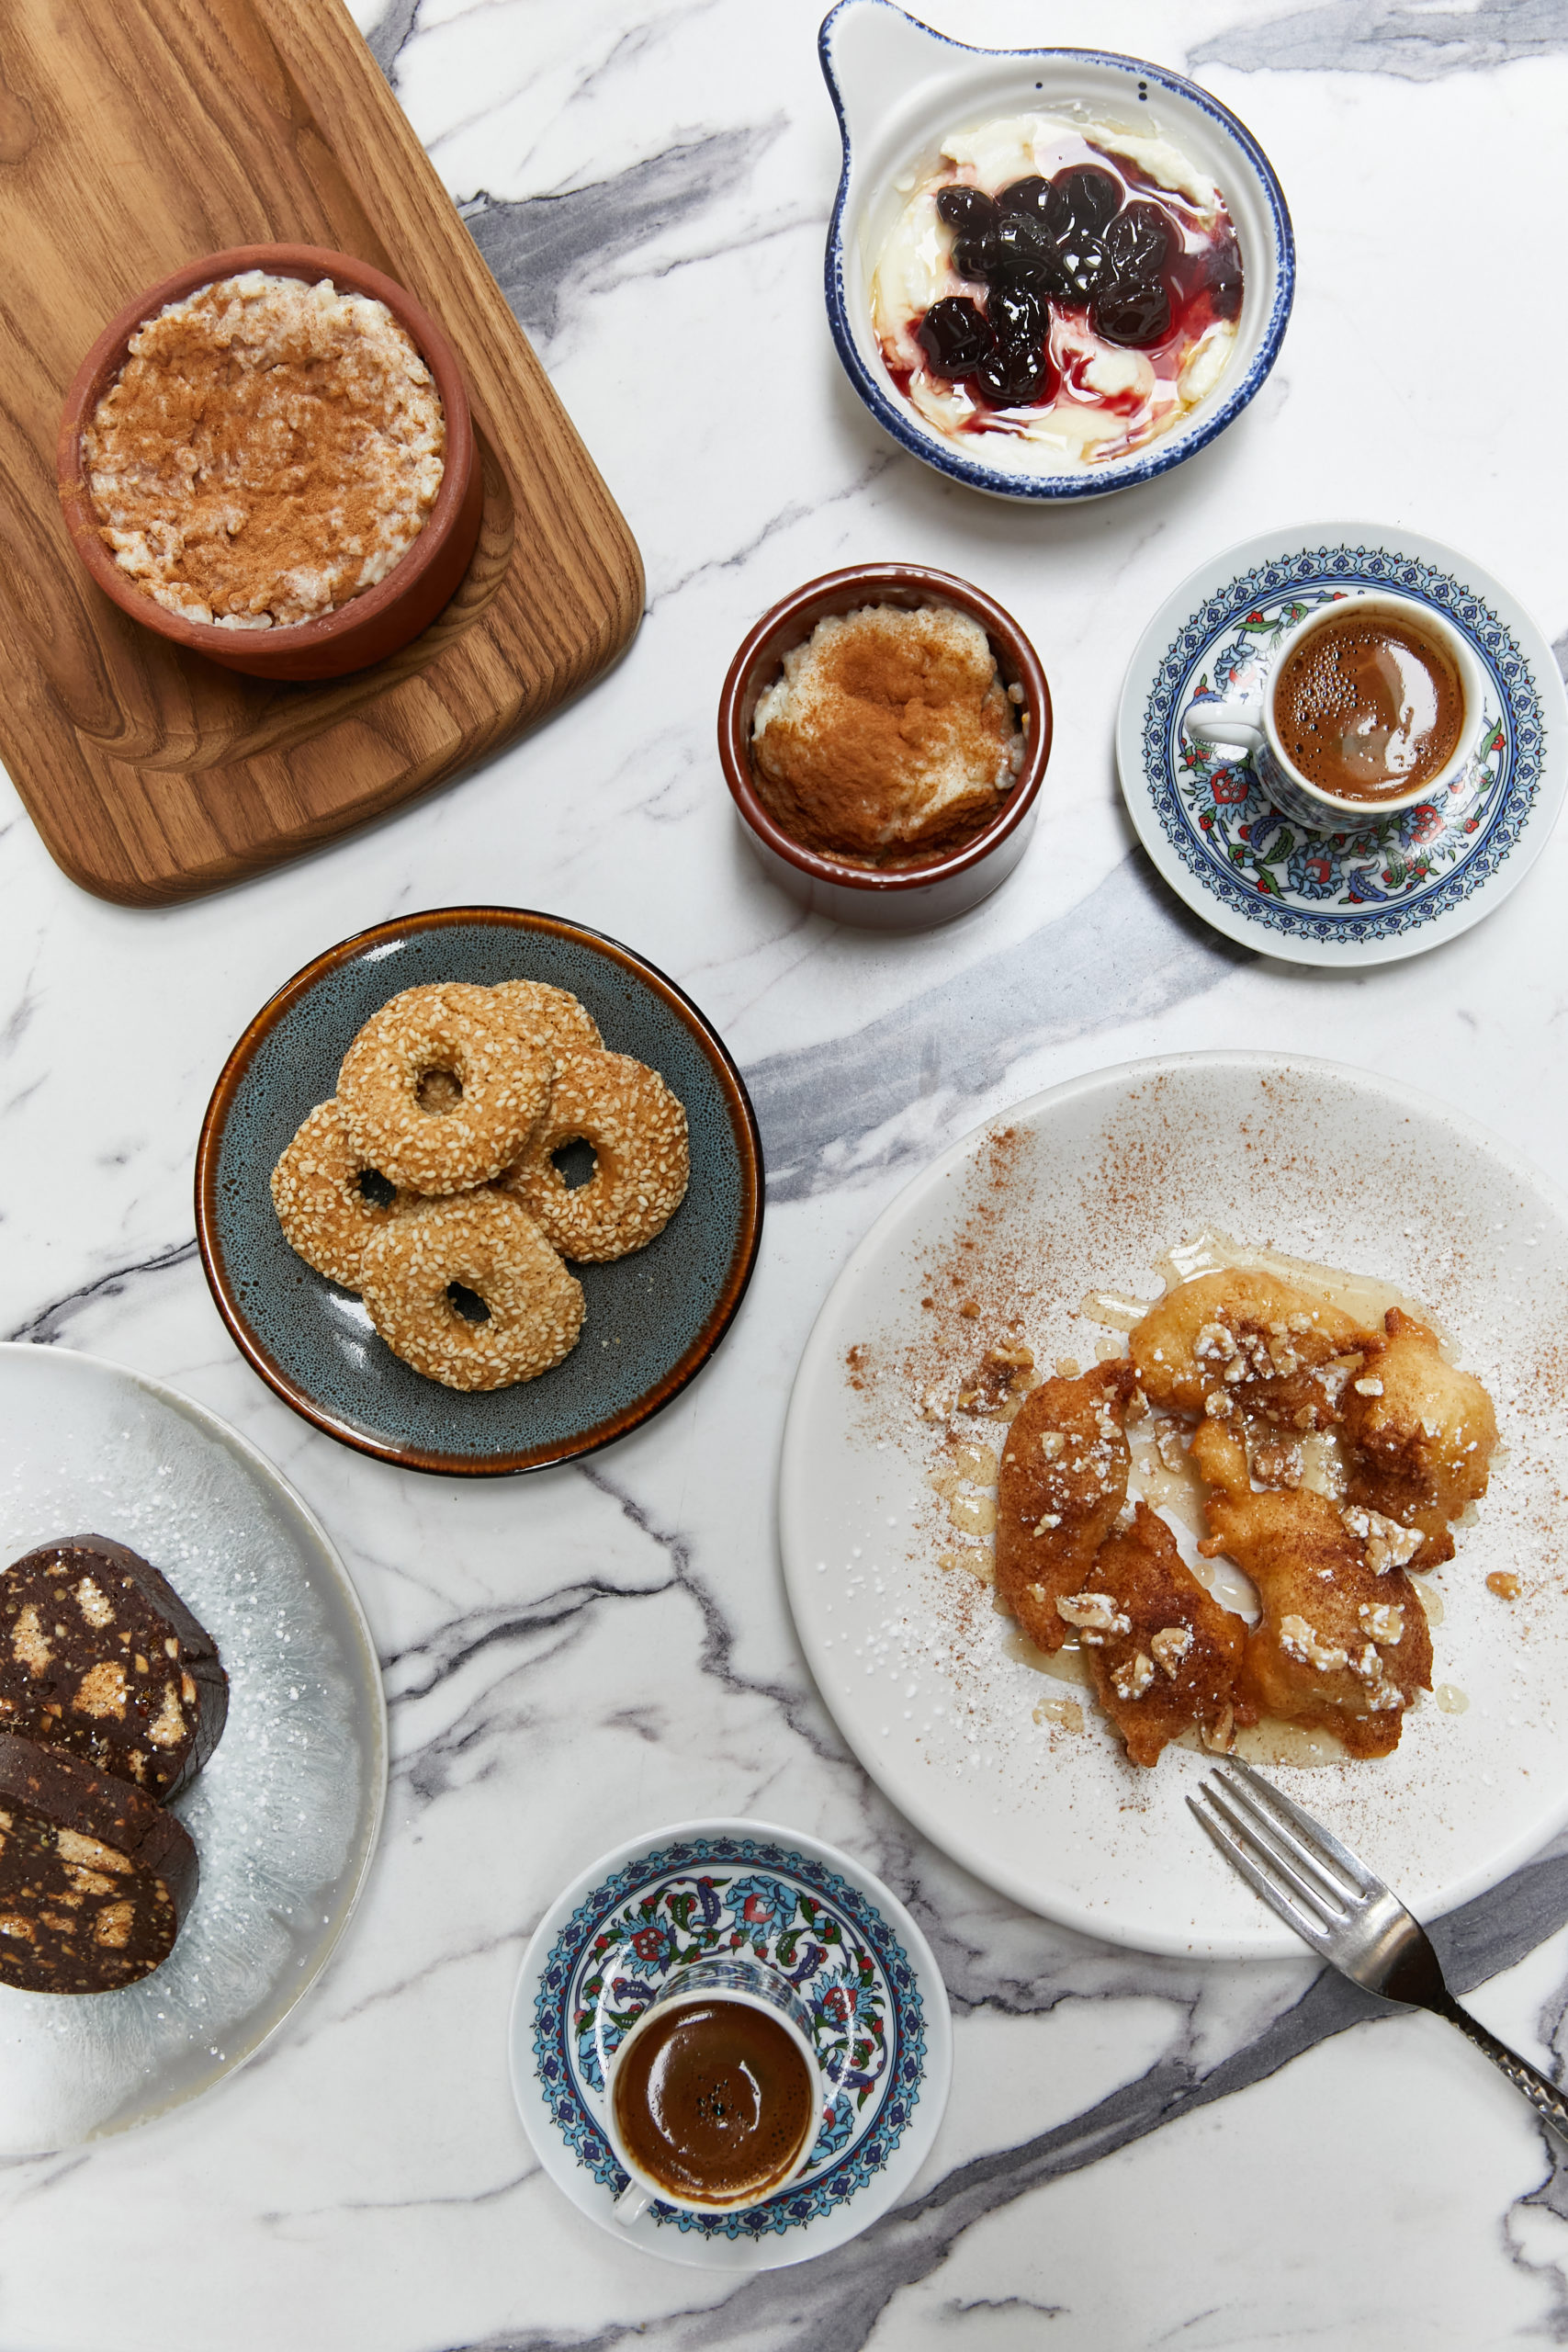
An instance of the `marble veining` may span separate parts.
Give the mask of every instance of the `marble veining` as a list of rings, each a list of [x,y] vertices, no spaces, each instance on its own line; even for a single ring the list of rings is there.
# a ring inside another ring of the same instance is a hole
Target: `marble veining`
[[[194,1232],[189,1238],[135,1263],[117,1268],[83,1283],[62,1298],[55,1299],[4,1333],[6,1340],[49,1344],[65,1341],[73,1315],[89,1302],[109,1302],[123,1295],[128,1285],[141,1276],[163,1272],[199,1261]]]
[[[1193,46],[1188,60],[1194,69],[1223,62],[1246,71],[1302,71],[1378,72],[1424,81],[1560,53],[1568,48],[1568,8],[1562,0],[1495,0],[1495,5],[1456,8],[1391,5],[1364,6],[1356,0],[1331,0],[1331,5],[1286,13],[1258,25],[1241,21]]]
[[[1253,956],[1211,931],[1154,885],[1145,853],[1136,848],[1060,923],[1046,923],[1027,941],[986,958],[831,1044],[771,1056],[745,1072],[765,1142],[769,1202],[794,1200],[921,1163],[937,1137],[966,1129],[1010,1069],[1035,1051],[1168,1011],[1220,983]]]
[[[373,1623],[389,1702],[394,1762],[384,1838],[358,1918],[286,2034],[211,2099],[129,2141],[0,2169],[0,2352],[581,2352],[625,2346],[799,2352],[1144,2348],[1568,2343],[1568,2173],[1525,2105],[1456,2033],[1374,2008],[1314,1963],[1190,1965],[1103,1947],[1024,1914],[928,1846],[873,1790],[827,1718],[793,1640],[773,1535],[774,1466],[792,1370],[831,1277],[903,1181],[957,1134],[1037,1088],[1148,1052],[1272,1043],[1385,1069],[1462,1105],[1548,1170],[1568,1161],[1557,842],[1499,916],[1427,957],[1342,979],[1231,948],[1175,902],[1133,842],[1114,786],[1111,723],[1126,660],[1152,610],[1202,558],[1264,527],[1363,513],[1473,549],[1568,651],[1568,582],[1556,533],[1568,465],[1540,406],[1568,329],[1540,305],[1532,238],[1497,236],[1493,199],[1522,224],[1555,219],[1568,11],[1558,0],[1270,10],[1269,0],[1064,0],[1047,35],[1190,69],[1249,123],[1287,186],[1303,263],[1297,312],[1266,391],[1213,449],[1147,490],[1065,515],[1023,514],[955,490],[885,443],[841,379],[822,314],[820,250],[839,164],[808,0],[354,1],[355,17],[630,520],[649,566],[644,629],[613,676],[479,775],[355,840],[215,901],[136,915],[83,898],[57,873],[0,781],[0,1330],[133,1363],[224,1413],[292,1479],[338,1542]],[[327,944],[410,908],[489,899],[553,910],[626,940],[689,989],[748,1073],[770,1162],[770,1216],[757,1278],[720,1355],[660,1419],[592,1461],[519,1481],[466,1484],[402,1476],[318,1437],[248,1372],[210,1306],[192,1241],[191,1163],[203,1108],[236,1035],[274,989]],[[906,2203],[837,2255],[739,2283],[679,2271],[614,2243],[570,2209],[533,2162],[504,2084],[503,2019],[523,1947],[560,1886],[623,1837],[706,1812],[798,1826],[852,1850],[887,1880],[931,1939],[955,2011],[954,2094],[932,2155]],[[799,581],[848,560],[908,555],[973,578],[1015,612],[1043,652],[1057,727],[1035,841],[1006,889],[949,930],[891,943],[807,920],[766,883],[734,827],[712,745],[718,682],[755,615]],[[1458,1990],[1539,2064],[1568,2052],[1568,1840],[1436,1928]],[[930,0],[928,19],[961,39],[1006,47],[1043,37],[1034,0]],[[1528,368],[1459,334],[1460,291],[1485,285],[1488,318],[1531,320]]]
[[[756,159],[783,128],[777,120],[710,134],[643,159],[604,181],[558,194],[496,202],[483,190],[460,205],[461,214],[518,319],[531,333],[551,337],[561,325],[562,306],[569,295],[583,300],[614,281],[616,263],[675,224],[704,213],[742,182]]]

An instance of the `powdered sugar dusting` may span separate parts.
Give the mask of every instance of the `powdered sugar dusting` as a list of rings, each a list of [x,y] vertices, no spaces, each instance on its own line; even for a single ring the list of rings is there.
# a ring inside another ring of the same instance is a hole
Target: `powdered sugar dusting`
[[[1429,1306],[1495,1398],[1502,1440],[1490,1495],[1460,1534],[1459,1557],[1429,1582],[1444,1598],[1443,1666],[1462,1660],[1469,1712],[1413,1711],[1393,1758],[1282,1776],[1422,1907],[1439,1907],[1491,1883],[1553,1831],[1563,1804],[1554,1758],[1568,1683],[1568,1590],[1562,1534],[1568,1498],[1568,1222],[1552,1198],[1462,1125],[1352,1073],[1235,1054],[1101,1074],[1021,1109],[972,1138],[896,1204],[824,1312],[805,1363],[784,1459],[784,1555],[804,1641],[841,1726],[896,1801],[981,1874],[1053,1915],[1159,1949],[1262,1950],[1282,1939],[1189,1832],[1181,1796],[1205,1758],[1172,1750],[1157,1775],[1134,1770],[1100,1724],[1068,1731],[1051,1697],[1072,1666],[1024,1657],[984,1577],[985,1544],[961,1523],[992,1489],[963,1468],[962,1447],[998,1443],[1023,1382],[1122,1346],[1081,1310],[1091,1291],[1153,1299],[1152,1268],[1175,1242],[1217,1227],[1303,1261],[1351,1267]],[[1489,1570],[1524,1571],[1512,1602],[1485,1589]],[[1162,1462],[1151,1437],[1144,1450],[1152,1472],[1179,1483],[1185,1470]],[[1190,1565],[1197,1530],[1165,1508]],[[971,1405],[932,1419],[929,1402],[966,1396]],[[844,1377],[847,1347],[857,1348],[857,1386]],[[863,1555],[850,1581],[845,1534]]]
[[[202,1866],[199,1896],[168,1962],[141,1983],[112,1994],[72,1999],[0,1988],[0,2150],[17,2154],[62,2147],[177,2104],[249,2054],[309,1984],[352,1905],[379,1805],[379,1714],[367,1713],[367,1660],[336,1574],[301,1521],[207,1426],[105,1367],[38,1349],[0,1352],[0,1406],[8,1437],[0,1484],[0,1566],[47,1540],[89,1532],[118,1537],[153,1561],[215,1637],[231,1686],[228,1724],[216,1755],[173,1808],[195,1838]]]

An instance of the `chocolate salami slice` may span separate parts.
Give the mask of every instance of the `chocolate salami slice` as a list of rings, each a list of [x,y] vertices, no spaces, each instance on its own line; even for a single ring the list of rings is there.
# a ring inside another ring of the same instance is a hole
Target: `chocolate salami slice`
[[[180,1790],[210,1757],[222,1732],[229,1688],[213,1640],[155,1567],[123,1544],[88,1533],[37,1549],[16,1562],[0,1577],[0,1728],[68,1751],[163,1801]]]
[[[196,1894],[198,1880],[197,1850],[181,1823],[144,1793],[60,1748],[0,1733],[0,1983],[32,1991],[77,1996],[115,1990],[145,1977],[167,1957]]]

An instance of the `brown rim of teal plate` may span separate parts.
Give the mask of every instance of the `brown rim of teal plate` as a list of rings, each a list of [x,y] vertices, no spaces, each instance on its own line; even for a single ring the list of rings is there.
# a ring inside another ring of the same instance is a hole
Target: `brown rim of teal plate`
[[[202,1264],[217,1306],[243,1357],[284,1401],[324,1433],[378,1460],[443,1476],[511,1476],[573,1459],[615,1442],[670,1403],[706,1363],[736,1315],[756,1263],[762,1223],[763,1164],[756,1119],[739,1071],[703,1013],[668,977],[615,940],[551,915],[522,909],[434,909],[367,929],[313,959],[276,993],[247,1026],[222,1069],[204,1119],[196,1160],[196,1225]],[[425,979],[534,978],[572,987],[599,1021],[607,1046],[660,1065],[657,1046],[671,1065],[663,1073],[686,1103],[693,1142],[693,1183],[668,1227],[645,1250],[604,1266],[573,1266],[588,1295],[588,1321],[577,1349],[548,1374],[515,1387],[475,1395],[449,1390],[403,1366],[371,1331],[360,1303],[305,1266],[281,1238],[268,1190],[272,1166],[306,1112],[333,1092],[341,1057],[364,1017],[400,989]],[[611,1395],[603,1412],[582,1402],[596,1336]],[[367,967],[387,977],[355,986]],[[653,1306],[661,1286],[674,1304]]]

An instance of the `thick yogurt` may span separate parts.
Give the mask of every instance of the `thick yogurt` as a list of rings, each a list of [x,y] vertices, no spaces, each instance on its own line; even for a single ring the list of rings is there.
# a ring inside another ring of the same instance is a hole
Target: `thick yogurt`
[[[1153,189],[1181,236],[1184,257],[1196,257],[1233,232],[1221,193],[1185,153],[1150,124],[1141,130],[1066,111],[1024,114],[966,125],[946,138],[933,167],[909,178],[901,211],[878,259],[872,285],[872,319],[890,374],[927,427],[987,463],[1032,473],[1090,471],[1134,452],[1168,433],[1213,392],[1230,361],[1236,338],[1235,320],[1213,316],[1201,300],[1154,349],[1138,349],[1105,341],[1091,327],[1089,308],[1051,308],[1049,351],[1055,393],[1045,405],[991,407],[966,383],[934,375],[915,332],[934,303],[979,290],[953,268],[953,233],[937,213],[937,193],[958,181],[992,194],[1034,174],[1048,179],[1077,164],[1110,170],[1135,198]]]

